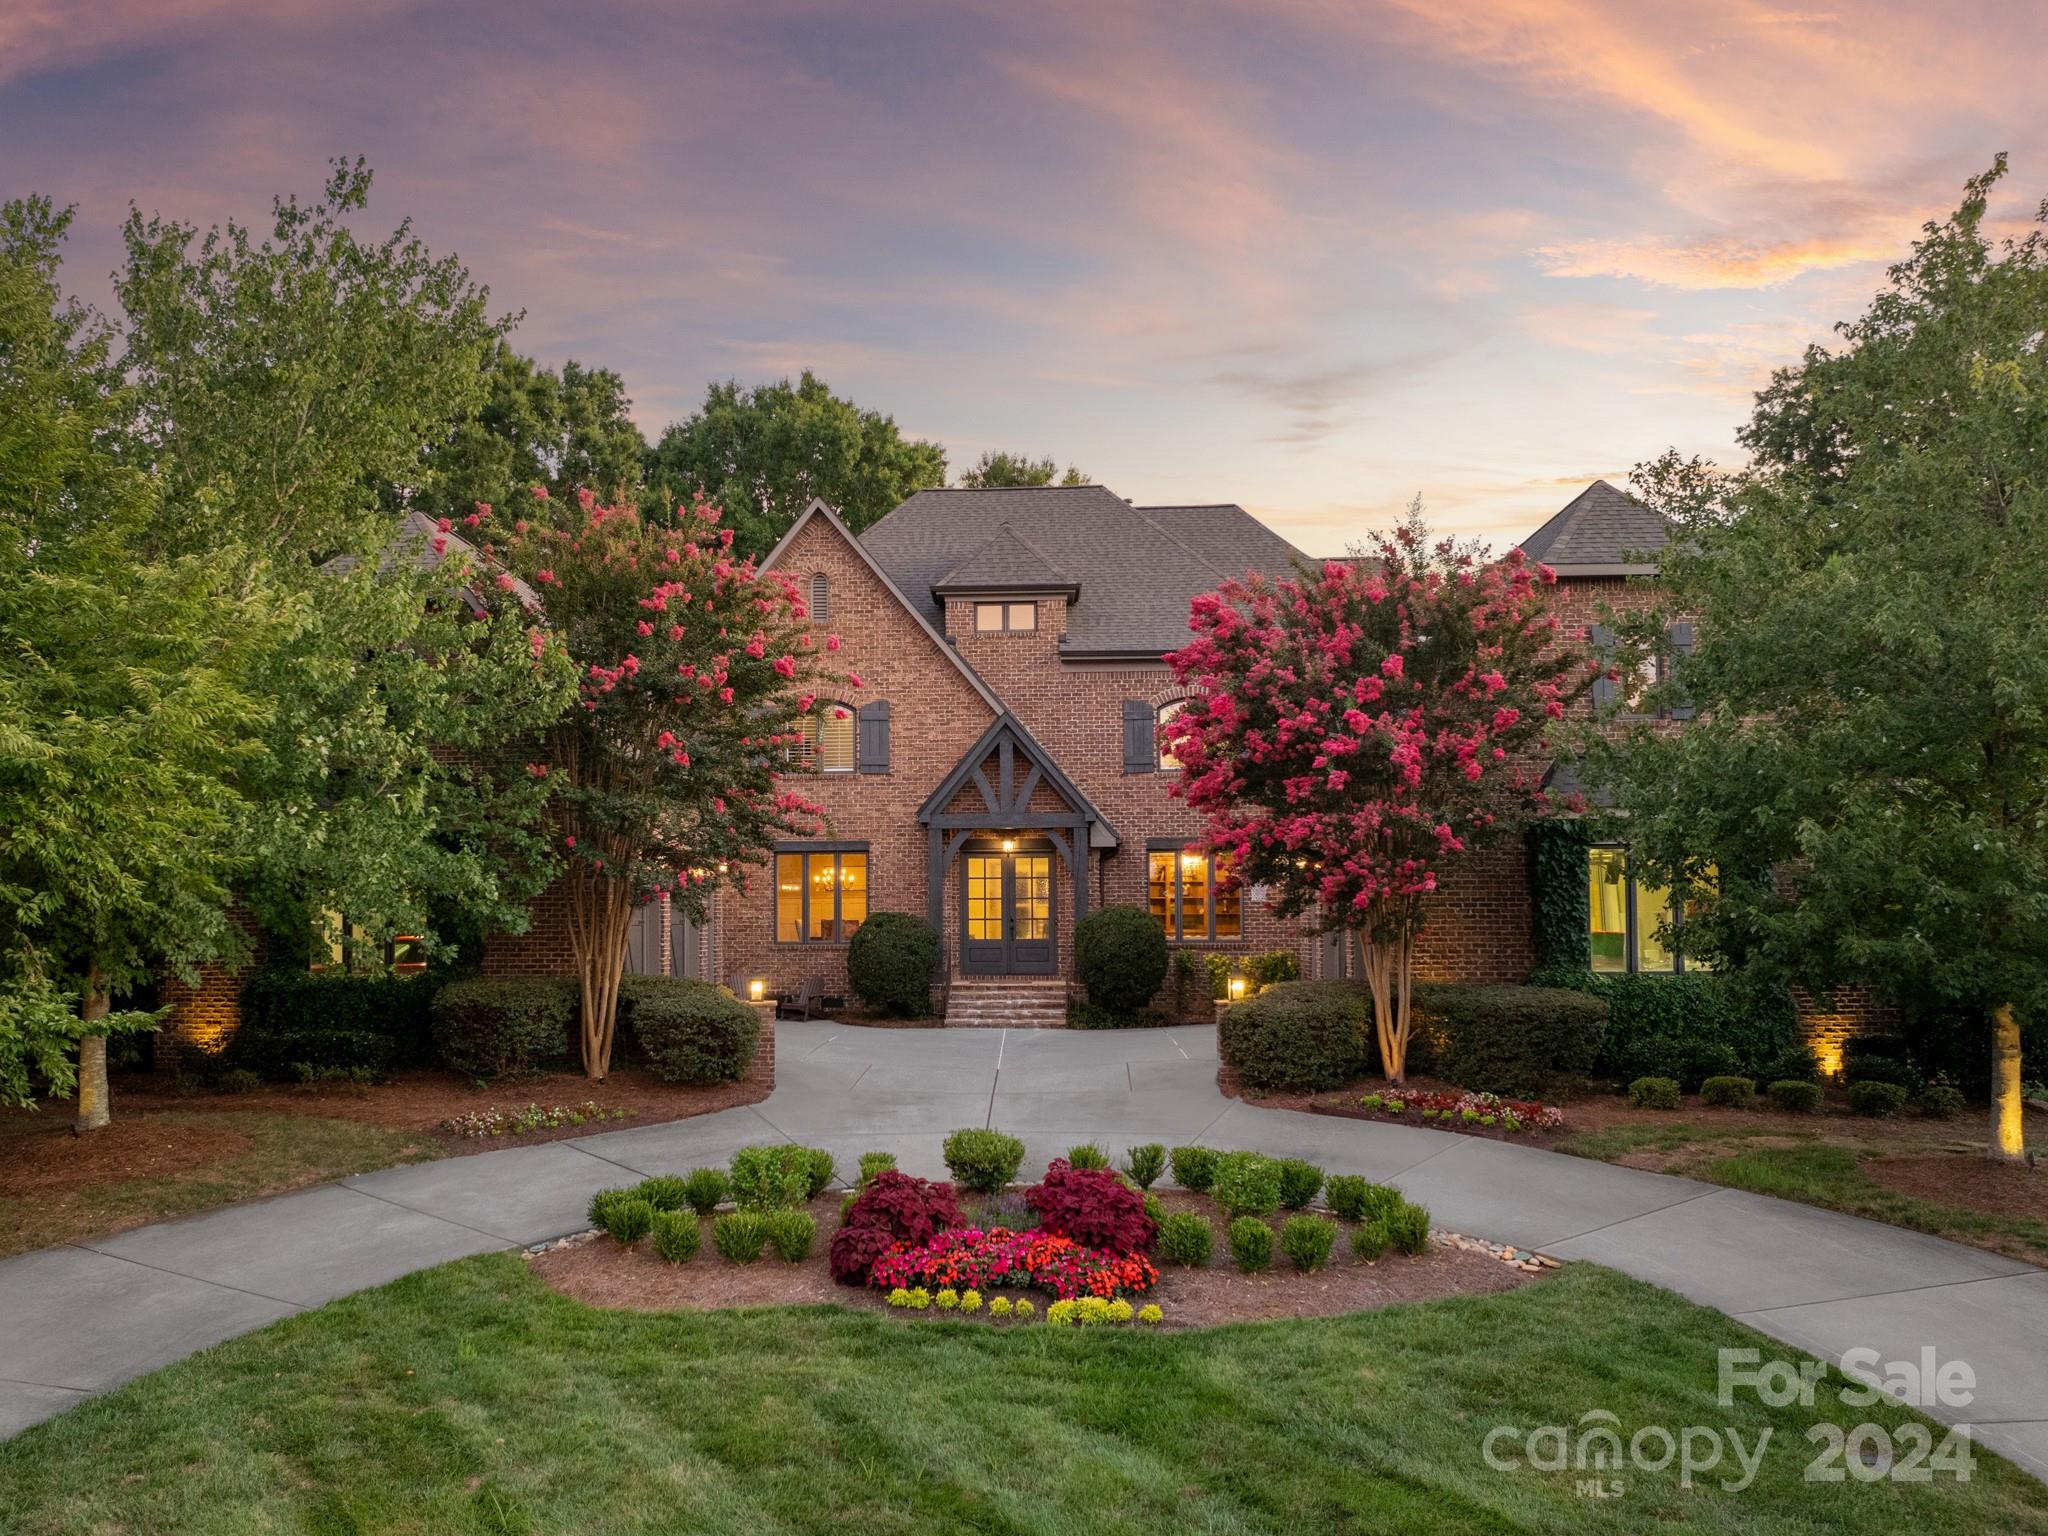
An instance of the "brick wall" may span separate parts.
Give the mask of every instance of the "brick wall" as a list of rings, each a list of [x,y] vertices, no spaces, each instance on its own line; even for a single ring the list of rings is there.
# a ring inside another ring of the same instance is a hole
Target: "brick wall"
[[[209,964],[198,969],[196,985],[171,974],[164,978],[160,991],[161,1001],[171,1009],[167,1021],[152,1039],[152,1065],[159,1070],[175,1071],[191,1056],[214,1056],[227,1046],[240,1022],[240,991],[250,969],[263,958],[263,936],[252,915],[239,905],[228,913],[252,946],[246,963],[235,966]]]

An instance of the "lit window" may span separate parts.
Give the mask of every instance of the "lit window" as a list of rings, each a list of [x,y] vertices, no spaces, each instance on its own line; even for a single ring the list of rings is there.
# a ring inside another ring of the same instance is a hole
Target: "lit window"
[[[864,851],[830,850],[779,851],[776,856],[776,941],[782,943],[827,943],[847,940],[864,923],[868,910],[868,854]]]
[[[1010,633],[1035,631],[1037,627],[1036,602],[979,602],[974,605],[974,621],[976,631],[982,633]]]
[[[829,618],[829,580],[825,573],[813,573],[810,585],[810,598],[808,606],[808,617],[815,622],[826,622]]]
[[[1634,874],[1623,847],[1599,846],[1588,851],[1589,953],[1591,969],[1597,972],[1672,972],[1709,969],[1707,961],[1686,955],[1683,940],[1686,913],[1674,915],[1670,889]],[[1701,881],[1712,886],[1718,874],[1710,864],[1701,873]],[[1688,914],[1699,911],[1698,899],[1688,903]]]
[[[1165,727],[1185,709],[1187,700],[1175,700],[1161,706],[1157,713],[1157,724],[1160,730],[1158,763],[1161,769],[1177,769],[1181,766],[1179,760],[1167,744],[1168,738],[1164,735]]]
[[[1184,850],[1178,847],[1156,847],[1148,850],[1147,908],[1171,940],[1239,938],[1241,931],[1241,890],[1231,877],[1229,855]]]
[[[784,760],[789,767],[803,772],[850,773],[855,770],[856,712],[852,705],[830,700],[820,702],[810,714],[799,717],[787,735],[792,738],[784,745]]]

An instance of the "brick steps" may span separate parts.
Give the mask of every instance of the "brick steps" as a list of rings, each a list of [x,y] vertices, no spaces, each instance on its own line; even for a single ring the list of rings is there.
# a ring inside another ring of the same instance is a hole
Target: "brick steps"
[[[1066,983],[1059,977],[955,977],[949,986],[945,1021],[946,1027],[1015,1028],[1063,1028],[1066,1024]]]

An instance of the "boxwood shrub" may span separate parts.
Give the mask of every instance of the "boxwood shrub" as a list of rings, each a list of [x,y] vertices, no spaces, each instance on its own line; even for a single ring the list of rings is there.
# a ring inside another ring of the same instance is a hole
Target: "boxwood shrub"
[[[1244,1216],[1232,1221],[1226,1233],[1232,1259],[1243,1273],[1257,1273],[1270,1267],[1274,1240],[1272,1230],[1264,1221],[1252,1216]]]
[[[1737,975],[1701,972],[1678,975],[1600,972],[1555,966],[1531,976],[1531,983],[1579,991],[1606,1001],[1609,1008],[1608,1026],[1594,1071],[1622,1083],[1643,1076],[1670,1077],[1692,1090],[1710,1075],[1743,1075],[1762,1080],[1796,1038],[1797,1013],[1787,990],[1751,982]]]
[[[1531,986],[1427,984],[1415,988],[1416,1033],[1426,1036],[1424,1050],[1434,1072],[1466,1089],[1520,1097],[1537,1097],[1558,1077],[1585,1076],[1595,1070],[1607,1032],[1610,1008],[1605,1000],[1578,990]]]
[[[1326,1218],[1310,1215],[1298,1215],[1287,1219],[1280,1232],[1280,1245],[1297,1271],[1310,1274],[1326,1265],[1333,1250],[1338,1230],[1337,1224]]]
[[[242,988],[240,1022],[221,1060],[222,1068],[252,1072],[265,1079],[282,1082],[300,1076],[299,1068],[361,1070],[381,1078],[395,1067],[422,1064],[432,1059],[431,1007],[437,987],[429,977],[318,972],[267,966],[252,973]]]
[[[1804,1079],[1795,1078],[1776,1081],[1769,1085],[1766,1092],[1774,1108],[1789,1113],[1814,1113],[1822,1102],[1822,1090],[1819,1083]]]
[[[765,1213],[749,1210],[740,1210],[718,1214],[713,1220],[712,1228],[713,1242],[719,1254],[734,1264],[750,1264],[758,1260],[768,1240],[768,1222]]]
[[[1668,1077],[1644,1076],[1629,1083],[1628,1094],[1631,1105],[1638,1108],[1673,1110],[1679,1108],[1681,1092],[1678,1082]]]
[[[1213,1230],[1209,1219],[1197,1212],[1168,1212],[1159,1223],[1156,1245],[1157,1254],[1167,1262],[1185,1267],[1205,1267],[1210,1261],[1213,1245]]]
[[[740,1210],[757,1212],[800,1207],[810,1198],[813,1166],[811,1149],[795,1143],[753,1145],[738,1150],[730,1161],[730,1187],[733,1200]]]
[[[694,1083],[731,1082],[742,1078],[753,1063],[761,1026],[754,1010],[722,986],[692,978],[641,978],[628,1007],[622,1009],[621,1029],[629,1032],[644,1059],[662,1081]]]
[[[1906,1088],[1896,1083],[1872,1080],[1851,1083],[1848,1090],[1848,1104],[1855,1114],[1873,1118],[1889,1118],[1896,1115],[1909,1098]]]
[[[659,1257],[671,1263],[683,1263],[693,1258],[699,1249],[701,1236],[698,1217],[690,1211],[662,1212],[655,1216],[652,1226],[653,1246]]]
[[[1197,1145],[1174,1147],[1170,1154],[1170,1166],[1173,1179],[1183,1189],[1198,1193],[1206,1192],[1212,1187],[1220,1154],[1215,1149]]]
[[[1155,996],[1167,977],[1168,951],[1163,929],[1145,908],[1134,906],[1107,906],[1092,911],[1076,926],[1074,942],[1075,967],[1092,1003],[1115,1012],[1131,1012],[1143,1007]]]
[[[1301,1159],[1282,1159],[1280,1163],[1280,1206],[1289,1210],[1302,1210],[1323,1190],[1325,1180],[1324,1172],[1321,1167]]]
[[[471,979],[444,986],[432,1002],[432,1029],[436,1052],[443,1065],[472,1076],[486,1078],[531,1071],[566,1060],[579,991],[574,979],[558,978]]]
[[[1233,1217],[1270,1215],[1280,1206],[1282,1191],[1281,1163],[1263,1154],[1250,1151],[1236,1151],[1225,1154],[1219,1161],[1211,1190],[1212,1196],[1223,1211]]]
[[[1315,1091],[1335,1087],[1372,1068],[1374,1055],[1369,1027],[1371,997],[1364,985],[1342,981],[1310,981],[1278,984],[1224,1011],[1219,1027],[1219,1048],[1223,1061],[1236,1070],[1244,1085],[1258,1091]]]
[[[1701,1085],[1700,1096],[1703,1104],[1720,1107],[1747,1108],[1753,1106],[1756,1092],[1755,1080],[1742,1076],[1731,1075],[1706,1078]]]
[[[989,1128],[968,1127],[950,1133],[943,1144],[943,1156],[949,1171],[961,1187],[977,1193],[1000,1193],[1014,1180],[1025,1152],[1024,1144],[1018,1139]]]
[[[848,981],[854,994],[872,1007],[903,1017],[922,1017],[930,1011],[930,984],[939,963],[940,943],[938,935],[926,919],[902,912],[872,912],[851,937],[847,954]]]

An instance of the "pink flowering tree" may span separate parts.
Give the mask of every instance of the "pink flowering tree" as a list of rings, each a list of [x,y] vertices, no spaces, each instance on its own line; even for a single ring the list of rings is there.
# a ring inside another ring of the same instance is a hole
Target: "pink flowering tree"
[[[537,605],[531,646],[566,645],[579,677],[579,699],[537,746],[527,772],[548,784],[552,831],[567,868],[571,941],[582,989],[580,1041],[584,1069],[594,1081],[608,1074],[633,909],[663,893],[681,912],[701,917],[711,891],[765,862],[777,838],[816,836],[820,808],[777,779],[777,768],[798,716],[809,709],[838,637],[814,635],[797,585],[733,557],[719,509],[702,502],[679,508],[673,523],[644,522],[632,508],[602,506],[585,490],[570,506],[535,488],[515,515],[479,505],[461,531],[508,569],[495,580],[500,602]],[[521,593],[510,572],[524,578],[532,594]],[[851,675],[834,684],[860,687]]]
[[[1414,954],[1428,898],[1448,866],[1544,807],[1535,751],[1592,674],[1583,648],[1562,646],[1548,598],[1555,574],[1513,551],[1500,560],[1434,543],[1414,516],[1366,552],[1276,581],[1254,574],[1194,600],[1191,643],[1166,659],[1196,698],[1162,729],[1182,771],[1171,791],[1207,816],[1207,845],[1231,856],[1232,879],[1270,886],[1282,914],[1315,913],[1322,928],[1355,933],[1361,941],[1381,1062],[1391,1081],[1402,1081],[1410,1033]]]

